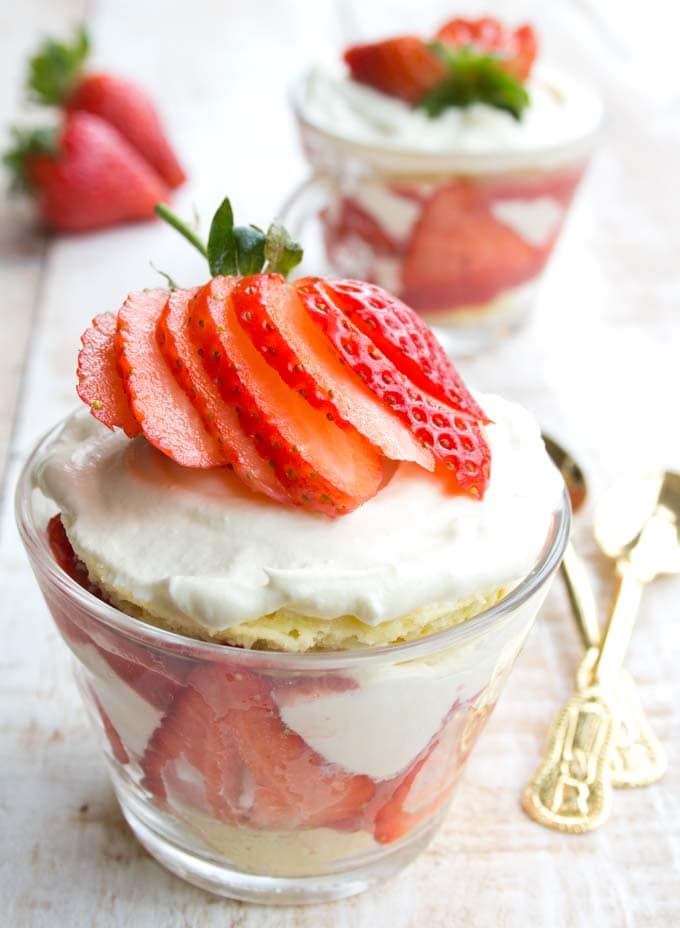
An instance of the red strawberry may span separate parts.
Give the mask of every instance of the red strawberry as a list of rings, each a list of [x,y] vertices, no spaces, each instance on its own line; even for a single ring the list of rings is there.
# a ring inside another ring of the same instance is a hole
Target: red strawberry
[[[147,95],[134,83],[110,74],[86,72],[85,68],[90,49],[89,37],[84,29],[78,29],[71,43],[61,43],[47,38],[30,62],[28,84],[34,98],[43,104],[63,106],[70,111],[86,111],[99,117],[116,129],[170,188],[176,187],[184,181],[185,175],[166,137],[157,112]]]
[[[469,711],[454,708],[448,720],[421,756],[401,779],[397,787],[376,815],[374,834],[379,843],[390,843],[404,836],[435,813],[450,796],[460,777],[465,757],[461,757],[461,743]]]
[[[506,178],[492,179],[484,183],[482,189],[484,194],[491,203],[506,199],[534,200],[544,197],[548,197],[558,202],[566,209],[569,205],[585,170],[585,162],[573,167],[541,173],[533,172],[525,176],[513,176]]]
[[[131,221],[153,218],[155,205],[167,195],[167,187],[155,172],[114,128],[94,115],[78,112],[67,115],[59,133],[34,132],[25,137],[17,132],[17,146],[5,159],[6,163],[17,171],[36,198],[41,217],[48,226],[59,231],[79,232]]]
[[[72,111],[86,111],[98,116],[117,129],[133,148],[144,158],[171,189],[180,186],[187,178],[167,138],[156,109],[145,92],[132,82],[106,73],[89,73],[81,77],[65,102],[66,108]]]
[[[489,421],[466,387],[444,350],[430,329],[411,308],[378,286],[360,281],[342,280],[338,281],[324,281],[324,287],[331,290],[334,299],[353,324],[372,340],[376,347],[415,385],[458,411],[485,423]],[[304,287],[304,281],[295,285]]]
[[[345,52],[344,59],[349,67],[352,79],[366,84],[388,95],[397,97],[410,104],[416,104],[447,75],[446,67],[438,57],[431,51],[423,40],[414,36],[402,36],[376,43],[353,46]]]
[[[499,56],[504,70],[519,80],[527,80],[538,50],[538,42],[533,28],[530,24],[525,24],[513,30],[504,26],[495,18],[485,17],[477,20],[454,18],[439,29],[437,39],[443,43],[455,47],[473,47]]]
[[[404,301],[419,311],[432,312],[447,310],[460,306],[480,304],[493,299],[502,291],[528,281],[537,275],[547,258],[546,250],[535,248],[509,227],[496,220],[485,195],[478,186],[464,182],[455,182],[439,188],[426,205],[414,229],[402,266],[403,294]]]
[[[387,233],[374,217],[350,197],[343,197],[340,203],[337,216],[331,214],[331,210],[325,210],[323,215],[325,232],[329,252],[332,258],[334,249],[341,249],[346,247],[347,240],[355,237],[368,246],[374,255],[393,255],[399,248],[399,242]]]
[[[382,465],[379,457],[362,436],[352,430],[343,430],[287,386],[262,357],[238,322],[230,299],[236,287],[244,289],[256,278],[215,278],[199,292],[192,304],[190,319],[191,335],[225,402],[235,406],[244,430],[255,442],[261,456],[271,463],[277,477],[296,504],[333,516],[350,511],[377,493],[382,477]]]
[[[269,466],[259,455],[252,440],[244,433],[234,407],[223,402],[218,388],[208,374],[196,349],[190,338],[187,319],[191,300],[198,290],[176,290],[171,293],[158,321],[157,336],[161,350],[170,368],[200,414],[206,429],[213,435],[223,454],[241,480],[255,490],[283,503],[291,501]]]
[[[117,324],[116,316],[110,313],[104,313],[95,317],[91,327],[85,331],[81,338],[83,346],[78,356],[78,382],[77,391],[80,398],[89,405],[92,415],[112,430],[115,427],[122,428],[130,438],[140,434],[140,427],[132,412],[121,378],[118,372],[115,348],[115,336]]]
[[[95,596],[100,597],[101,593],[98,587],[90,581],[86,567],[76,555],[67,535],[61,517],[60,513],[51,518],[47,526],[47,537],[51,552],[59,566],[79,585]]]
[[[415,462],[428,469],[433,469],[432,455],[415,441],[388,406],[379,402],[338,355],[309,317],[295,289],[281,279],[267,274],[255,278],[249,278],[235,289],[232,298],[237,317],[255,346],[286,383],[300,394],[313,406],[325,412],[327,416],[342,426],[350,423],[389,459]]]
[[[167,291],[157,289],[130,294],[119,312],[116,345],[119,367],[132,410],[147,440],[177,463],[187,467],[205,468],[225,464],[225,459],[215,439],[206,430],[198,413],[168,367],[156,338],[156,326],[168,298]]]
[[[414,437],[451,473],[460,489],[476,496],[483,496],[489,479],[490,455],[488,446],[475,418],[455,412],[428,394],[416,388],[378,349],[373,342],[348,319],[334,300],[333,283],[309,278],[297,282],[297,289],[310,316],[325,334],[340,357],[348,367],[360,376],[368,388],[404,422]]]
[[[160,799],[179,800],[228,821],[245,822],[255,827],[276,828],[339,826],[355,820],[374,794],[375,787],[368,777],[349,774],[329,765],[298,736],[282,725],[265,679],[243,670],[229,671],[216,665],[200,667],[188,680],[187,685],[153,738],[143,762],[146,787]]]
[[[89,644],[96,648],[100,654],[123,681],[151,704],[163,710],[167,709],[176,694],[178,683],[183,680],[188,671],[189,663],[179,658],[173,658],[152,648],[137,644],[122,636],[93,625],[89,635],[70,621],[63,632],[76,644]],[[89,580],[86,567],[76,555],[64,528],[60,513],[49,521],[47,528],[48,542],[52,553],[59,566],[81,586],[100,599],[104,599],[100,589]]]

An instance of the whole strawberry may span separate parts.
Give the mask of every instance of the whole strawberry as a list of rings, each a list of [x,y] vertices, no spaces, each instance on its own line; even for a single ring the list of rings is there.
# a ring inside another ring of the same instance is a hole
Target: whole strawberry
[[[156,173],[114,128],[98,117],[84,112],[67,113],[61,128],[32,130],[27,132],[15,131],[15,145],[4,157],[5,164],[13,171],[17,185],[25,188],[36,198],[41,219],[53,230],[72,232],[86,231],[125,222],[153,218],[155,204],[167,195],[167,186]]]
[[[69,111],[84,111],[96,115],[114,127],[160,176],[169,188],[177,188],[185,179],[185,174],[168,140],[156,109],[146,93],[133,82],[109,73],[87,71],[86,66],[90,45],[86,31],[80,28],[71,44],[56,42],[48,38],[30,62],[28,83],[32,96],[39,102],[50,105],[59,105]]]

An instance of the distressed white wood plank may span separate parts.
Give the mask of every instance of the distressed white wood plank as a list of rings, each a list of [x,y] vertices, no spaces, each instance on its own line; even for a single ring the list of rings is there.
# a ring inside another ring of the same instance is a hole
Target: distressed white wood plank
[[[0,340],[3,362],[0,366],[0,499],[5,485],[3,480],[32,323],[37,313],[47,245],[46,238],[35,221],[28,202],[4,195],[0,200],[0,278],[2,282],[2,299],[0,303]],[[87,0],[69,0],[58,5],[39,0],[28,0],[21,5],[20,16],[13,5],[5,3],[0,10],[0,34],[3,38],[0,90],[0,124],[3,128],[3,150],[9,137],[9,126],[15,124],[23,125],[44,119],[44,111],[37,107],[27,107],[23,87],[27,56],[34,47],[38,32],[62,28],[65,20],[82,18]],[[6,176],[3,170],[2,187],[8,186]]]
[[[549,720],[569,691],[579,649],[560,588],[554,590],[496,712],[472,758],[448,820],[434,844],[403,876],[367,895],[328,906],[285,910],[240,905],[210,897],[163,872],[135,843],[117,809],[70,676],[69,657],[47,617],[13,528],[11,506],[4,502],[0,556],[4,640],[0,658],[0,695],[2,718],[0,897],[8,924],[41,928],[55,925],[281,928],[391,928],[471,926],[653,926],[680,923],[680,717],[678,584],[663,580],[647,593],[630,660],[650,719],[669,751],[670,769],[662,785],[617,795],[614,816],[604,830],[578,838],[559,836],[528,822],[519,808],[519,792],[538,759]],[[680,238],[677,97],[660,90],[657,76],[638,85],[634,47],[624,33],[612,43],[590,26],[587,4],[561,2],[540,17],[552,53],[590,74],[606,92],[610,114],[608,139],[595,162],[549,276],[535,320],[525,332],[464,368],[473,383],[520,399],[582,456],[596,495],[613,476],[663,461],[680,468],[676,404],[680,389],[680,328],[676,320],[680,273],[672,245]],[[154,4],[98,0],[93,23],[99,61],[137,76],[157,97],[184,153],[193,180],[176,202],[187,214],[194,202],[205,216],[222,193],[230,193],[241,216],[264,223],[304,170],[284,95],[285,85],[314,50],[380,27],[386,32],[444,18],[451,6],[439,0],[425,10],[401,0],[386,11],[380,4],[332,3],[200,0]],[[49,253],[10,464],[10,483],[36,435],[74,405],[74,355],[79,333],[93,314],[117,306],[127,290],[155,283],[148,258],[187,283],[205,276],[200,262],[172,232],[150,225],[54,242]],[[30,48],[35,30],[73,19],[65,5],[33,2],[12,10],[12,26]],[[591,562],[603,601],[611,590],[610,572],[588,536],[589,509],[577,525],[577,540]],[[0,102],[7,92],[9,63],[0,60]],[[531,4],[500,4],[524,16]]]

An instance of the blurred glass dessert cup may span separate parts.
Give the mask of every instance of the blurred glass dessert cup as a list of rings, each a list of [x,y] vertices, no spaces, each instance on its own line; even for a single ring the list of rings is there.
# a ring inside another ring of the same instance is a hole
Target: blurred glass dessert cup
[[[294,228],[317,215],[330,273],[359,276],[390,290],[419,312],[433,327],[451,354],[467,354],[490,345],[525,321],[537,297],[539,285],[594,147],[602,117],[601,101],[595,93],[568,74],[538,65],[526,82],[530,101],[519,117],[482,102],[446,109],[435,116],[343,74],[316,67],[294,85],[290,99],[312,174],[284,203],[281,216]]]

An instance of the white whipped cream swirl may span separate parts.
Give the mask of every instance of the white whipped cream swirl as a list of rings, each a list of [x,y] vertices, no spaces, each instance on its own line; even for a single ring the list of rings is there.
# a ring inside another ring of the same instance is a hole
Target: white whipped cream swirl
[[[374,626],[430,604],[453,605],[462,598],[489,592],[522,578],[534,565],[545,542],[551,518],[560,501],[561,480],[546,455],[535,420],[519,406],[490,395],[479,399],[493,423],[486,428],[492,454],[491,480],[483,501],[445,493],[440,483],[415,465],[401,465],[388,485],[355,512],[335,520],[278,504],[253,494],[225,469],[193,470],[177,466],[141,438],[133,440],[107,430],[83,409],[69,418],[38,464],[36,482],[41,492],[59,508],[74,549],[107,588],[160,618],[192,619],[212,634],[284,607],[326,620],[349,613]]]

